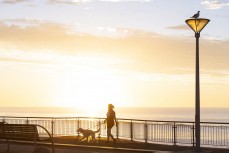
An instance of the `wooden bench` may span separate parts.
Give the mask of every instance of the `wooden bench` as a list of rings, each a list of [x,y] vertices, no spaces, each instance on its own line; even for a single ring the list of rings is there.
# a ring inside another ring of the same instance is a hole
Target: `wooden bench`
[[[5,139],[7,140],[8,148],[7,148],[9,152],[10,142],[11,140],[18,141],[32,141],[34,145],[34,150],[37,145],[37,142],[40,141],[45,140],[40,137],[39,138],[38,127],[44,130],[48,135],[48,137],[46,137],[46,141],[50,141],[52,145],[52,153],[54,153],[54,147],[53,138],[46,128],[45,128],[42,126],[34,124],[0,124],[0,139]]]

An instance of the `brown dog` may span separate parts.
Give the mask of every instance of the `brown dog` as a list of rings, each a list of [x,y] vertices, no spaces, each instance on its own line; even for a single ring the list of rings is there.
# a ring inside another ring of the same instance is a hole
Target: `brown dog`
[[[91,135],[92,140],[91,138],[90,142],[96,142],[95,135],[96,132],[97,134],[100,130],[99,128],[97,131],[87,130],[80,128],[76,131],[82,133],[83,137],[83,139],[82,137],[80,141],[82,141],[85,137],[88,143],[88,139]]]

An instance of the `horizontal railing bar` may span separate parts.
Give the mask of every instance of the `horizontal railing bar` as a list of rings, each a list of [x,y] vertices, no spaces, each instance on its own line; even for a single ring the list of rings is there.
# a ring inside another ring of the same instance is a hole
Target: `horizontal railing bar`
[[[0,116],[2,118],[15,118],[30,119],[76,119],[80,118],[83,119],[106,119],[102,117],[26,117],[10,116]],[[150,122],[159,122],[172,123],[176,122],[177,123],[196,123],[193,121],[176,121],[160,120],[150,120],[136,119],[132,119],[120,118],[116,118],[119,120],[135,121]],[[229,123],[225,122],[199,122],[202,124],[223,124],[228,125]]]

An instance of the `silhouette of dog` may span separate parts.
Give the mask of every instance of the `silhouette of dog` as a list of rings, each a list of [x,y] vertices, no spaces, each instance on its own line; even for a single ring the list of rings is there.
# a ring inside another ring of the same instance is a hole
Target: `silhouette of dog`
[[[84,128],[80,128],[76,130],[78,131],[77,132],[81,133],[83,136],[84,137],[79,140],[81,141],[86,138],[86,139],[87,142],[93,142],[91,143],[96,142],[95,135],[96,132],[97,134],[100,130],[99,128],[97,131],[82,129]],[[91,140],[89,141],[88,140],[90,136],[91,138]]]

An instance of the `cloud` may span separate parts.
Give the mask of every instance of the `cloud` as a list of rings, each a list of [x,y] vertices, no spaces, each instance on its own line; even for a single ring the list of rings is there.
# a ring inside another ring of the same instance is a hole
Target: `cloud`
[[[37,52],[34,48],[34,50],[30,50],[29,52],[20,50],[15,47],[3,47],[1,44],[0,47],[0,61],[9,62],[23,63],[27,63],[32,64],[30,63],[37,64],[47,64],[58,63],[54,60],[55,58],[54,54],[46,53],[39,51],[41,52]]]
[[[112,33],[124,33],[124,36],[116,37],[110,37],[106,35],[96,35],[92,33],[85,33],[82,31],[76,31],[70,34],[69,33],[73,27],[64,25],[37,21],[29,19],[30,20],[22,19],[37,25],[35,26],[30,26],[22,27],[16,24],[5,24],[4,22],[0,22],[0,31],[1,35],[0,40],[0,48],[7,50],[11,50],[15,48],[29,54],[32,50],[43,54],[47,54],[51,52],[55,54],[77,56],[75,55],[86,56],[96,56],[113,57],[123,61],[130,61],[128,62],[115,62],[116,68],[124,69],[132,71],[138,71],[147,73],[151,73],[155,72],[160,73],[187,74],[193,73],[193,66],[195,62],[195,46],[193,38],[185,37],[168,37],[150,32],[133,29],[123,28],[115,28],[117,29],[102,27],[95,27],[95,29]],[[229,54],[228,50],[229,46],[229,41],[219,41],[213,44],[212,40],[202,39],[201,42],[201,70],[205,70],[206,72],[219,71],[216,73],[220,75],[225,75],[218,72],[229,69],[229,59],[228,61]],[[0,58],[5,58],[14,60],[16,56],[5,56],[1,55],[2,51],[0,49]],[[43,59],[39,59],[29,58],[35,61],[42,61]],[[93,62],[93,57],[88,60]],[[21,58],[17,60],[29,60]],[[212,72],[208,74],[215,75]]]
[[[150,2],[154,0],[99,0],[102,2],[115,2],[113,3],[122,2]]]
[[[14,26],[23,28],[30,27],[35,27],[40,25],[41,23],[42,25],[42,21],[44,24],[44,21],[37,20],[27,17],[24,18],[12,19],[3,20],[5,19],[0,20],[0,24],[3,24],[9,26]]]
[[[210,9],[219,9],[224,7],[228,7],[229,6],[229,2],[228,1],[218,0],[203,0],[205,1],[201,2],[201,6],[202,4],[205,8]]]
[[[94,2],[92,1],[96,2],[96,0],[49,0],[49,3],[64,4],[71,4],[75,5],[83,3]],[[114,3],[129,2],[150,2],[154,0],[97,0],[97,2],[110,2]]]
[[[179,25],[177,26],[166,27],[169,29],[180,30],[190,30],[190,28],[186,25]]]
[[[1,0],[0,2],[7,4],[12,4],[24,2],[28,1],[30,0]]]
[[[48,0],[48,3],[51,4],[58,4],[75,5],[84,4],[94,2],[110,2],[114,3],[129,2],[150,2],[154,0]],[[14,4],[26,2],[32,2],[30,5],[31,6],[37,6],[33,4],[33,2],[34,1],[26,0],[0,0],[0,3],[9,4]],[[92,7],[86,7],[83,9],[87,10],[92,9]]]
[[[35,42],[39,40],[42,41],[43,38],[44,40],[44,42],[50,42],[47,40],[58,40],[59,38],[54,35],[62,37],[60,36],[66,35],[66,31],[67,31],[64,26],[61,26],[57,24],[51,23],[40,22],[36,20],[24,19],[19,19],[15,20],[8,20],[0,22],[0,30],[4,36],[6,36],[7,37],[1,39],[5,40],[10,39],[9,43],[10,42],[15,40],[20,41],[19,37],[22,37],[21,42],[26,41],[31,42]],[[47,31],[48,33],[46,34],[50,36],[51,37],[45,38],[44,36]]]
[[[15,58],[9,57],[11,58],[4,58],[0,57],[0,61],[3,62],[11,62],[22,63],[26,63],[41,64],[50,64],[50,62],[42,60],[38,61],[40,60],[36,60],[30,59],[31,60],[26,60]]]
[[[66,4],[77,5],[83,3],[91,2],[91,0],[49,0],[49,3],[53,3],[54,5],[54,3],[59,4]]]

